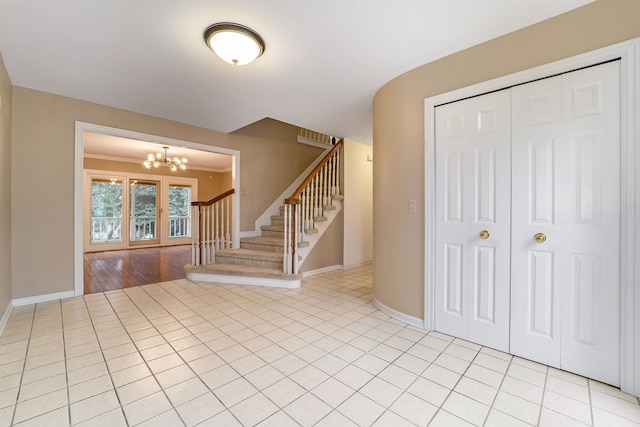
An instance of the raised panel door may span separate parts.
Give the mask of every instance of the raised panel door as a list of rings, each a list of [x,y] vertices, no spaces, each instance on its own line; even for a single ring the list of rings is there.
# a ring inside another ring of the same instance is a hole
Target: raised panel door
[[[510,118],[509,91],[505,90],[437,108],[436,113],[436,247],[436,303],[435,324],[437,330],[505,351],[509,348],[509,293],[510,173]]]

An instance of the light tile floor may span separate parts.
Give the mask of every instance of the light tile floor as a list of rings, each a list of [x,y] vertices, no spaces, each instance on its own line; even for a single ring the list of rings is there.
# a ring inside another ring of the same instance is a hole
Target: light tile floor
[[[304,280],[301,289],[293,290],[207,284],[181,280],[89,295],[84,297],[14,308],[0,342],[0,425],[26,426],[126,426],[235,426],[239,425],[288,426],[406,426],[417,425],[442,426],[640,426],[639,400],[612,387],[442,334],[421,330],[390,318],[371,304],[371,265],[355,269],[322,274]]]

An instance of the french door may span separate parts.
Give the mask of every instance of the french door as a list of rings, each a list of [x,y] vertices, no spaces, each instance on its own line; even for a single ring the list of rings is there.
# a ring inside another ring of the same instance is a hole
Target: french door
[[[160,243],[160,230],[162,226],[160,219],[160,204],[159,200],[160,186],[160,181],[129,180],[129,243],[131,246],[152,245],[156,245]]]
[[[619,384],[620,241],[620,67],[617,61],[489,94],[436,107],[436,184],[435,328],[440,331],[615,385]]]
[[[177,177],[163,177],[147,175],[130,175],[100,171],[85,171],[85,231],[84,252],[126,249],[147,246],[191,244],[191,205],[193,195],[197,193],[197,179]]]

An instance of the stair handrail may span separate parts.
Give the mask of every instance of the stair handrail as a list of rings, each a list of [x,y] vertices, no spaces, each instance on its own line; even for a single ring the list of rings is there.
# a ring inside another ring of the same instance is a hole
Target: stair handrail
[[[299,263],[298,254],[298,244],[303,241],[308,231],[315,230],[315,220],[322,215],[323,206],[332,202],[332,197],[340,193],[340,151],[345,140],[341,138],[309,174],[293,193],[292,195],[284,200],[284,228],[283,273],[288,274],[298,274]]]
[[[285,199],[285,203],[287,203],[287,200],[292,200],[299,199],[300,195],[309,184],[311,181],[318,173],[329,161],[334,155],[343,145],[344,139],[340,139],[335,145],[327,154],[319,164],[311,171],[307,177],[293,193],[289,198]]]
[[[191,202],[191,206],[209,206],[235,193],[235,189],[231,189],[207,201],[195,201]]]
[[[231,217],[231,207],[232,203],[231,196],[235,193],[235,189],[231,189],[207,201],[195,201],[191,202],[192,215],[192,265],[197,266],[211,264],[215,263],[215,254],[217,250],[231,248],[233,247],[233,243],[230,223]]]

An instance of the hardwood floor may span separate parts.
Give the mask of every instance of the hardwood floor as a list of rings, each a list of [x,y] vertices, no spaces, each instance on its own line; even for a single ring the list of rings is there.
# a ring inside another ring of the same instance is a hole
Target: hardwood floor
[[[84,254],[84,290],[85,294],[137,286],[185,278],[184,266],[191,262],[191,245],[158,248],[145,248],[128,250],[91,253]]]

